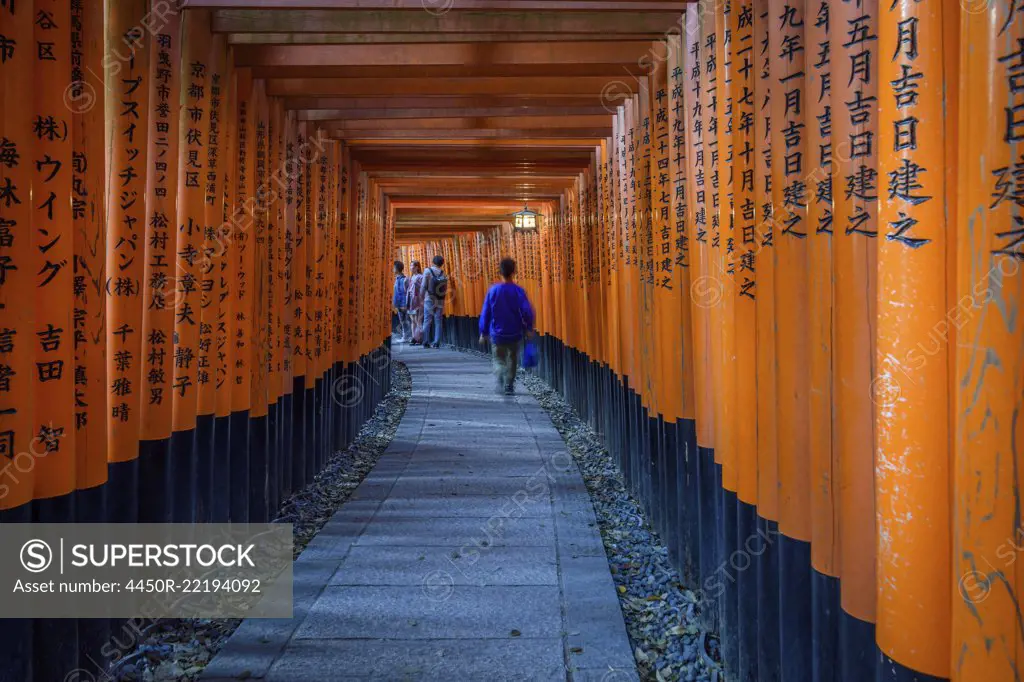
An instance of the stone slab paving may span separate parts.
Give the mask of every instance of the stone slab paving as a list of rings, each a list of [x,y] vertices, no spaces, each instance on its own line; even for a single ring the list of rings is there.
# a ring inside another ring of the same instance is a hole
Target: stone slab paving
[[[623,620],[589,497],[575,464],[543,409],[530,395],[496,395],[489,361],[453,351],[397,346],[396,351],[412,372],[412,395],[395,438],[372,472],[305,550],[295,564],[294,618],[244,621],[204,672],[203,680],[259,679],[276,682],[336,680],[502,680],[620,682],[638,679]]]

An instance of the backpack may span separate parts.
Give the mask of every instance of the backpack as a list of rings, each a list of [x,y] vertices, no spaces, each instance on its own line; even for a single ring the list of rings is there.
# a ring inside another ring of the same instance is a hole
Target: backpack
[[[447,292],[448,284],[448,279],[444,272],[430,267],[431,277],[427,287],[427,293],[434,298],[438,300],[443,300]]]

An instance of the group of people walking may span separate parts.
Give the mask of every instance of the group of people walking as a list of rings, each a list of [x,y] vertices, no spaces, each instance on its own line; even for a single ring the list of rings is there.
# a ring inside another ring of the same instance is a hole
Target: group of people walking
[[[514,394],[514,381],[518,370],[519,354],[523,344],[533,333],[535,318],[533,309],[524,289],[515,283],[516,262],[509,257],[500,262],[501,280],[490,287],[485,298],[479,320],[480,344],[490,339],[498,391],[507,394]],[[439,255],[433,257],[431,266],[424,273],[418,261],[411,262],[411,278],[404,275],[404,263],[395,260],[395,279],[392,305],[397,316],[399,341],[430,348],[440,348],[444,304],[449,288],[449,280],[443,269],[445,259]]]
[[[425,348],[439,347],[441,338],[444,305],[450,283],[443,269],[444,261],[443,256],[437,255],[432,260],[432,265],[424,272],[418,260],[411,263],[412,277],[407,277],[404,273],[404,264],[400,261],[395,261],[395,279],[392,305],[398,319],[398,333],[400,342],[408,342],[412,345],[421,345]]]

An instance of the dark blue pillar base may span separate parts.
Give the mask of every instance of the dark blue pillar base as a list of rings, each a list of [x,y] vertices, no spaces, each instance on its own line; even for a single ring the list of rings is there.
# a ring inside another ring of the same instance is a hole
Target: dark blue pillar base
[[[111,493],[108,497],[108,518],[113,522],[169,523],[171,519],[171,482],[170,439],[140,441],[140,454],[137,461],[112,464],[108,465],[109,487]],[[130,485],[132,490],[138,490],[138,504],[129,509],[129,505],[123,498]]]
[[[194,441],[196,468],[196,523],[208,523],[212,521],[213,515],[214,447],[214,424],[215,418],[213,414],[197,416]]]
[[[78,621],[73,619],[34,619],[33,624],[33,675],[35,680],[63,680],[66,675],[77,668],[79,652]],[[76,523],[76,492],[65,495],[34,501],[32,505],[34,523]]]
[[[171,477],[171,488],[170,493],[172,521],[176,523],[195,523],[196,517],[197,491],[197,461],[195,445],[195,429],[176,431],[171,434],[170,443]]]
[[[249,487],[250,483],[249,464],[249,410],[232,412],[229,418],[230,435],[229,440],[229,479],[228,483],[230,518],[232,523],[245,523],[249,521]]]

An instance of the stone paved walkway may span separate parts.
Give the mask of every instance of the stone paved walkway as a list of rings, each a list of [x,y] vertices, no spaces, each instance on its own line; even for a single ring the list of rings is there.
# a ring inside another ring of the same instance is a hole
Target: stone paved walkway
[[[292,682],[307,680],[576,680],[617,682],[637,679],[632,655],[589,497],[576,467],[546,413],[530,395],[497,396],[487,360],[453,351],[396,346],[396,354],[412,371],[413,393],[391,446],[351,498],[315,538],[295,563],[294,618],[287,620],[246,620],[207,668],[203,680],[251,678]]]

